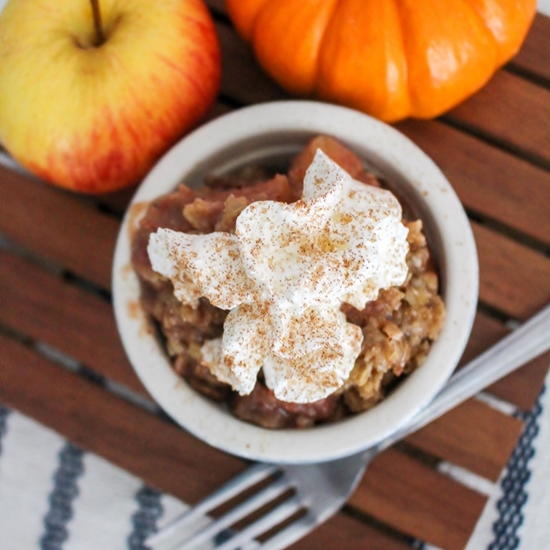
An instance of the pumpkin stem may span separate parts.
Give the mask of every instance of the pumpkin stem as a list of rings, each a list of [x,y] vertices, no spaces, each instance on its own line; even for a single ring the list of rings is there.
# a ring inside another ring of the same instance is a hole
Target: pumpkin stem
[[[93,18],[95,34],[95,39],[94,46],[98,47],[105,42],[105,37],[103,29],[99,0],[90,0],[92,9]]]

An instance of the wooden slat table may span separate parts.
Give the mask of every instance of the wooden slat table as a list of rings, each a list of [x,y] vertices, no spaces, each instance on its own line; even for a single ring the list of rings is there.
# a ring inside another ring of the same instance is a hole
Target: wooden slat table
[[[0,174],[0,232],[5,242],[0,249],[0,401],[44,423],[83,447],[101,455],[158,488],[193,503],[245,466],[242,461],[210,448],[179,429],[158,412],[127,361],[117,337],[110,305],[110,264],[120,219],[131,191],[93,199],[70,194],[37,181],[12,166],[4,154]],[[521,52],[481,92],[440,119],[432,121],[406,121],[396,126],[432,156],[453,184],[471,217],[481,263],[480,305],[473,332],[463,361],[471,358],[507,333],[510,321],[522,321],[546,304],[550,297],[550,72],[550,19],[539,14]],[[522,421],[473,398],[450,413],[383,454],[373,464],[346,508],[329,522],[293,547],[299,549],[383,548],[388,550],[408,548],[414,538],[448,549],[463,549],[483,508],[486,496],[442,473],[439,464],[445,460],[495,482],[522,430]],[[236,36],[223,11],[223,1],[210,0],[223,48],[224,75],[220,100],[211,113],[211,118],[242,105],[287,97],[284,92],[262,74],[244,43]],[[523,411],[531,408],[540,390],[549,361],[549,356],[540,358],[488,389],[489,393]],[[128,399],[128,389],[140,399]]]

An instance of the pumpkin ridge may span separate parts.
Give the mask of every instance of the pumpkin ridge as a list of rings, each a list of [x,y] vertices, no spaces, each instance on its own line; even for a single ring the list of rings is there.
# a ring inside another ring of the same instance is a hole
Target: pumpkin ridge
[[[315,79],[318,73],[318,62],[321,40],[325,32],[334,6],[338,0],[324,0],[319,7],[319,0],[306,0],[294,6],[295,0],[279,0],[279,2],[268,2],[257,18],[254,30],[253,47],[256,56],[268,73],[282,84],[284,88],[300,96],[313,94],[315,90]]]
[[[263,11],[267,9],[267,7],[271,0],[263,0],[263,2],[262,3],[258,5],[258,8],[255,14],[252,19],[252,21],[250,25],[250,32],[252,37],[254,36],[256,24],[261,15]]]
[[[270,1],[271,0],[257,0],[258,4],[249,8],[249,2],[243,2],[243,0],[226,0],[225,4],[228,14],[233,22],[238,32],[242,38],[248,41],[252,39],[256,22],[261,12]],[[245,25],[247,12],[253,12],[249,22]]]
[[[481,23],[481,27],[485,30],[487,35],[491,38],[495,46],[496,51],[500,54],[501,46],[487,24],[486,20],[483,17],[479,10],[472,4],[470,0],[463,0],[463,2],[470,10]]]
[[[496,67],[502,66],[517,53],[531,25],[536,12],[536,0],[516,0],[511,3],[514,16],[513,18],[511,13],[506,11],[506,5],[510,9],[510,4],[496,0],[481,0],[481,5],[479,0],[465,0],[482,20],[484,25],[495,41],[498,55],[497,58]],[[503,11],[491,13],[491,10],[488,8],[491,4],[499,7]],[[494,20],[498,20],[501,27],[499,32],[498,26],[494,28]],[[514,21],[514,25],[510,25],[510,20]],[[517,34],[518,27],[522,30]]]
[[[405,41],[405,49],[411,76],[411,116],[421,118],[431,118],[440,114],[481,88],[494,72],[498,53],[493,37],[489,38],[486,25],[464,0],[453,0],[444,6],[436,0],[403,0],[402,11]]]
[[[485,20],[480,13],[472,4],[469,0],[463,0],[463,4],[469,8],[469,9],[480,23],[481,28],[483,28],[484,32],[489,38],[493,42],[495,49],[495,67],[499,67],[498,59],[500,52],[501,46],[488,26]],[[494,70],[488,73],[484,79],[480,80],[477,86],[469,95],[476,93],[487,84],[494,74]]]
[[[315,61],[314,82],[313,94],[317,97],[319,92],[321,63],[320,62],[322,58],[323,48],[326,44],[325,37],[331,26],[331,22],[335,12],[341,0],[335,0],[332,6],[331,12],[329,17],[327,18],[327,22],[322,34],[321,40],[319,42],[319,47],[317,52]]]
[[[409,100],[406,83],[407,68],[402,43],[400,24],[397,7],[394,3],[375,0],[340,0],[337,6],[326,34],[320,57],[320,69],[317,82],[317,94],[324,99],[358,109],[387,120],[396,120],[409,114]]]
[[[392,0],[396,6],[400,25],[400,32],[402,47],[406,61],[405,65],[406,69],[406,79],[407,93],[409,100],[409,108],[408,117],[413,117],[417,116],[416,112],[421,108],[412,89],[412,82],[410,78],[411,72],[411,67],[414,65],[418,55],[407,47],[407,42],[406,31],[407,25],[405,21],[405,10],[399,5],[401,0]]]
[[[407,48],[406,49],[405,40],[404,25],[403,20],[404,16],[398,4],[399,0],[391,0],[396,11],[399,22],[401,48],[405,59],[405,73],[404,77],[408,100],[408,113],[403,118],[412,116],[414,108],[411,90],[410,73],[410,61]]]

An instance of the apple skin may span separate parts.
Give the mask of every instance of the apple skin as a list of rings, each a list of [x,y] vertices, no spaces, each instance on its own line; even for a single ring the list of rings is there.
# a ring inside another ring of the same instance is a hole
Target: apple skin
[[[96,48],[91,5],[89,0],[10,0],[0,15],[0,141],[16,160],[40,177],[59,186],[85,193],[100,193],[112,191],[137,183],[161,154],[207,112],[218,91],[221,65],[218,41],[213,22],[202,0],[100,0],[105,42]]]

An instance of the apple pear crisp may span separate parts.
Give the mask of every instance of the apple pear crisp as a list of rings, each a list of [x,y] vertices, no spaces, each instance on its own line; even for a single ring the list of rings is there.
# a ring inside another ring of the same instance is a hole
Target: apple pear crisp
[[[357,155],[332,138],[320,136],[313,139],[293,160],[286,176],[254,165],[222,177],[208,177],[198,189],[182,185],[150,203],[132,239],[132,262],[140,280],[142,307],[153,319],[175,371],[203,396],[224,403],[237,418],[268,428],[303,428],[336,420],[369,409],[384,398],[403,377],[421,365],[444,324],[445,308],[438,290],[438,275],[421,224],[370,171]]]

